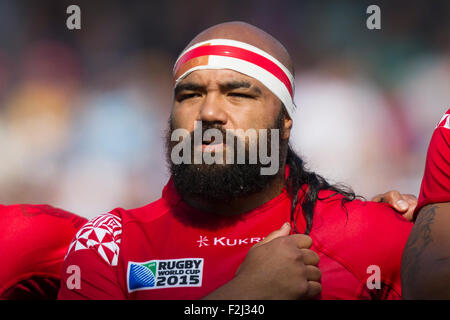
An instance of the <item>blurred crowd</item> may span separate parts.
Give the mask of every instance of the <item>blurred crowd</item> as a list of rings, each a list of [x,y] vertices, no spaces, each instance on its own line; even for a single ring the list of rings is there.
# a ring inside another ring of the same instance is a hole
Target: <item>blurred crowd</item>
[[[435,125],[450,105],[450,3],[445,1],[380,3],[382,30],[366,29],[367,3],[324,1],[216,1],[197,0],[189,1],[24,1],[0,0],[0,203],[48,203],[88,217],[119,207],[131,208],[144,205],[158,198],[168,177],[164,151],[164,137],[172,102],[172,66],[178,54],[193,36],[205,28],[220,22],[240,20],[254,24],[278,38],[289,50],[295,63],[297,112],[295,116],[291,144],[307,161],[309,167],[333,181],[349,184],[360,195],[367,197],[392,189],[418,194],[428,143]],[[72,3],[81,7],[81,30],[68,30],[65,23],[68,16],[66,9]]]

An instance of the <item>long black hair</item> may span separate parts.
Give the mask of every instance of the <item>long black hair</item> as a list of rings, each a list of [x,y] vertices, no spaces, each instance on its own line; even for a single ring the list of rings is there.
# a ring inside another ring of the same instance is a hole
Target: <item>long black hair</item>
[[[300,204],[307,223],[306,227],[305,234],[309,234],[311,230],[312,226],[315,205],[318,200],[325,200],[339,194],[345,195],[341,203],[345,209],[345,203],[352,201],[359,197],[353,191],[350,187],[340,184],[331,184],[323,177],[311,171],[308,171],[303,160],[295,152],[289,144],[286,157],[286,163],[289,167],[289,175],[287,179],[286,185],[288,193],[292,200],[291,215],[291,221],[293,225],[293,233],[299,233],[296,227],[296,210],[300,190],[303,185],[307,186]],[[320,198],[318,195],[321,190],[329,190],[335,192],[327,198]]]

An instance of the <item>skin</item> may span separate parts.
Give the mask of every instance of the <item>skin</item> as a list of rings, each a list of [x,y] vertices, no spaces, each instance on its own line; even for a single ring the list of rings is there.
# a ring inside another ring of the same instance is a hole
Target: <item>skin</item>
[[[273,127],[275,121],[281,110],[282,104],[272,92],[257,80],[232,70],[197,70],[188,75],[175,87],[172,115],[174,129],[182,128],[192,132],[194,128],[194,120],[218,124],[224,129],[261,129]],[[311,237],[304,235],[290,235],[290,225],[286,224],[274,231],[261,242],[251,248],[232,280],[209,295],[204,299],[308,299],[317,296],[321,292],[320,278],[321,274],[317,266],[320,258],[310,249],[312,242]],[[293,73],[292,62],[285,48],[274,38],[262,30],[243,22],[233,22],[216,25],[202,32],[189,43],[188,47],[196,43],[216,38],[233,39],[251,44],[269,53],[281,62]],[[192,206],[202,210],[224,215],[233,215],[254,209],[280,194],[285,184],[284,170],[280,170],[280,174],[261,192],[250,196],[238,198],[226,203],[214,202],[186,195],[183,200]],[[285,120],[281,136],[285,141],[289,139],[292,121],[288,116]],[[381,197],[379,201],[385,201],[386,197]],[[280,167],[284,167],[284,161]]]
[[[450,238],[449,234],[450,226],[450,203],[437,203],[426,206],[419,211],[417,219],[411,232],[404,250],[402,258],[402,270],[401,268],[403,299],[450,299]]]
[[[319,258],[315,252],[309,249],[312,244],[312,239],[308,236],[300,234],[288,236],[292,227],[286,222],[280,229],[271,233],[262,241],[250,249],[245,260],[238,269],[233,279],[204,298],[206,300],[267,300],[276,300],[312,299],[320,293],[322,288],[320,283],[321,273],[317,266]]]
[[[413,221],[413,214],[415,209],[417,205],[417,197],[413,195],[409,194],[400,194],[397,190],[393,190],[385,193],[374,196],[371,201],[377,202],[381,202],[390,204],[397,212],[401,213],[403,217],[409,221]]]
[[[200,121],[218,124],[224,129],[241,129],[246,130],[252,128],[257,130],[272,127],[277,116],[281,110],[281,105],[278,99],[264,86],[258,81],[252,78],[231,70],[199,70],[192,73],[180,82],[176,90],[172,115],[174,128],[182,128],[192,132],[194,128],[194,121]],[[264,191],[250,196],[238,198],[229,202],[208,201],[202,198],[186,197],[183,199],[192,206],[207,211],[214,211],[219,214],[235,215],[255,208],[280,194],[284,186],[284,177],[280,169],[280,173]],[[292,120],[286,119],[284,123],[284,134],[283,139],[288,139]]]
[[[200,121],[218,124],[224,129],[265,129],[273,126],[282,106],[280,100],[258,80],[232,70],[198,70],[191,73],[178,84],[174,91],[174,103],[172,111],[173,125],[175,129],[182,128],[192,132],[194,128],[194,121]],[[292,71],[292,62],[286,49],[275,39],[265,32],[251,25],[240,22],[233,22],[216,25],[202,32],[191,41],[187,47],[202,41],[217,38],[231,39],[246,42],[268,52]],[[185,197],[185,201],[194,207],[207,211],[213,211],[219,214],[227,214],[232,215],[251,210],[257,207],[280,194],[284,186],[284,171],[280,169],[280,173],[263,192],[246,197],[239,198],[227,203],[209,202],[201,198]],[[282,139],[288,141],[292,122],[291,118],[285,118]]]

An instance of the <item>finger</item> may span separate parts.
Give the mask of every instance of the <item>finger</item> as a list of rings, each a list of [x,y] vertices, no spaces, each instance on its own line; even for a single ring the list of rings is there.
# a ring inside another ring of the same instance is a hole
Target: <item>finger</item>
[[[315,252],[309,249],[301,249],[301,253],[304,265],[311,265],[316,266],[319,262],[319,255]]]
[[[406,200],[407,201],[410,208],[409,209],[415,210],[416,206],[417,206],[418,200],[416,196],[409,194],[405,194],[407,195],[403,195]]]
[[[319,281],[321,278],[321,273],[320,269],[315,266],[308,265],[307,267],[306,265],[306,279],[309,281]]]
[[[373,201],[378,202],[389,203],[393,203],[399,200],[401,200],[401,195],[399,191],[396,190],[392,190],[385,193],[377,195],[373,198]]]
[[[414,218],[414,210],[409,210],[404,214],[402,214],[403,217],[409,221],[412,222]]]
[[[394,202],[396,203],[388,203],[397,211],[402,212],[406,212],[410,207],[409,203],[401,194],[401,199],[396,201]]]
[[[389,192],[390,196],[386,197],[387,203],[391,205],[396,211],[402,212],[406,212],[409,208],[409,204],[406,196],[401,194],[397,191],[393,191]]]
[[[290,235],[289,238],[293,240],[298,248],[301,249],[306,249],[310,248],[312,244],[312,240],[311,237],[308,236],[303,234],[293,234],[295,235]]]
[[[406,199],[406,200],[408,203],[408,210],[404,213],[401,215],[409,221],[413,221],[414,213],[415,209],[417,206],[417,199],[414,195],[408,194],[402,196]]]
[[[403,213],[407,211],[409,207],[409,205],[405,197],[398,191],[394,190],[381,194],[381,198],[379,202],[387,203],[393,208],[397,211]]]
[[[274,239],[284,236],[288,236],[290,232],[291,228],[290,224],[287,222],[285,223],[284,223],[280,229],[274,231],[267,236],[261,241],[253,246],[256,247],[257,247],[264,244],[269,242],[273,240]]]
[[[383,199],[383,194],[379,194],[375,196],[369,201],[378,202],[383,202],[384,198]]]
[[[311,299],[315,298],[317,295],[321,293],[322,289],[322,287],[320,283],[316,281],[308,281],[308,290],[306,294],[306,298]]]

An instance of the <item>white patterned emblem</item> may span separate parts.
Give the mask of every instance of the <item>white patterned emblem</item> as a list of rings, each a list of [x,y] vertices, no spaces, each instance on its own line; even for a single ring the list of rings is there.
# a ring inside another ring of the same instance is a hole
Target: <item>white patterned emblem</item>
[[[95,249],[100,256],[109,264],[112,266],[116,266],[118,262],[119,251],[122,229],[120,217],[112,213],[105,214],[102,214],[88,221],[77,233],[70,246],[66,257],[73,252],[86,249]]]

